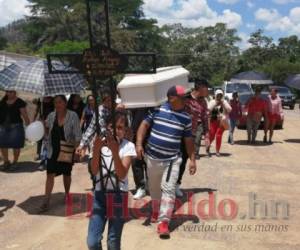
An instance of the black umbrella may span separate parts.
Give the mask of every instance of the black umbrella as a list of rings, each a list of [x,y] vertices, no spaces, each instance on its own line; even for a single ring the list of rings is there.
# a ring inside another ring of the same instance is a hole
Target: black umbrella
[[[300,74],[295,74],[297,75],[290,75],[285,82],[286,85],[292,88],[294,88],[300,90]]]
[[[230,82],[237,83],[243,83],[254,84],[258,85],[273,84],[273,81],[269,79],[269,77],[264,73],[257,72],[253,71],[249,71],[247,72],[243,72],[236,75],[231,78]]]

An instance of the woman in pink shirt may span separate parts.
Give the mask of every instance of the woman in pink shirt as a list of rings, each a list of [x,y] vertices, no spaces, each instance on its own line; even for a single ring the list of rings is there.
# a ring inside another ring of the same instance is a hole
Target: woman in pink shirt
[[[283,118],[283,114],[282,103],[281,99],[278,95],[277,89],[273,88],[272,87],[269,97],[269,129],[270,133],[269,138],[269,143],[272,143],[272,138],[274,133],[274,129],[277,122]]]

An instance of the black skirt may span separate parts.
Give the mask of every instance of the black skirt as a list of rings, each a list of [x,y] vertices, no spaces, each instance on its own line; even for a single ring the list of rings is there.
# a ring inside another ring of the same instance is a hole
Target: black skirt
[[[64,127],[63,126],[59,126],[57,120],[55,120],[51,135],[51,138],[52,142],[51,142],[53,150],[51,158],[47,160],[47,174],[55,174],[55,176],[63,175],[67,176],[71,176],[72,169],[73,165],[73,163],[58,162],[57,160],[59,155],[60,149],[60,141],[65,139],[64,131]]]

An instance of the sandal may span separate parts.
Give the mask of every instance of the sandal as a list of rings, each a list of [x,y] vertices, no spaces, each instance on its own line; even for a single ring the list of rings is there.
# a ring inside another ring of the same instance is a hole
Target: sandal
[[[0,167],[5,171],[9,169],[11,165],[12,164],[8,161],[9,162],[4,162],[2,166]]]

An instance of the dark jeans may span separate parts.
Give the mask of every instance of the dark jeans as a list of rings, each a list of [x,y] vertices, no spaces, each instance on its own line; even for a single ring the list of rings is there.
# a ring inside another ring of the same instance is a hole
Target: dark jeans
[[[13,124],[2,126],[4,125],[0,125],[0,148],[16,149],[20,149],[24,147],[25,139],[25,131],[22,123],[17,123],[19,124]]]
[[[198,124],[197,129],[195,136],[195,155],[198,155],[199,157],[199,152],[201,144],[202,138],[202,137],[204,130],[203,124],[199,123],[201,124]]]
[[[43,139],[37,142],[37,157],[38,155],[41,159],[41,152],[43,141]]]
[[[125,221],[124,210],[124,206],[128,206],[128,194],[120,192],[107,193],[100,191],[95,191],[94,194],[93,206],[93,210],[91,218],[90,218],[88,230],[87,243],[89,250],[103,250],[101,242],[103,238],[103,233],[105,229],[106,223],[108,220],[108,227],[107,246],[108,250],[121,250],[121,237],[123,228]],[[109,204],[107,200],[108,194],[112,195],[113,199],[113,206]],[[113,209],[113,216],[110,216],[109,209]]]
[[[180,185],[182,181],[183,176],[186,168],[186,164],[189,157],[188,156],[185,144],[183,141],[181,144],[182,161],[182,162],[180,166],[179,176],[178,179],[177,184]]]
[[[228,140],[231,144],[234,140],[233,141],[233,136],[235,129],[235,128],[237,124],[237,120],[235,119],[230,119],[230,124],[229,135]]]
[[[134,159],[132,164],[132,168],[134,180],[136,187],[136,189],[141,188],[145,189],[146,187],[146,180],[147,172],[146,174],[147,169],[146,168],[146,164],[144,160]]]

